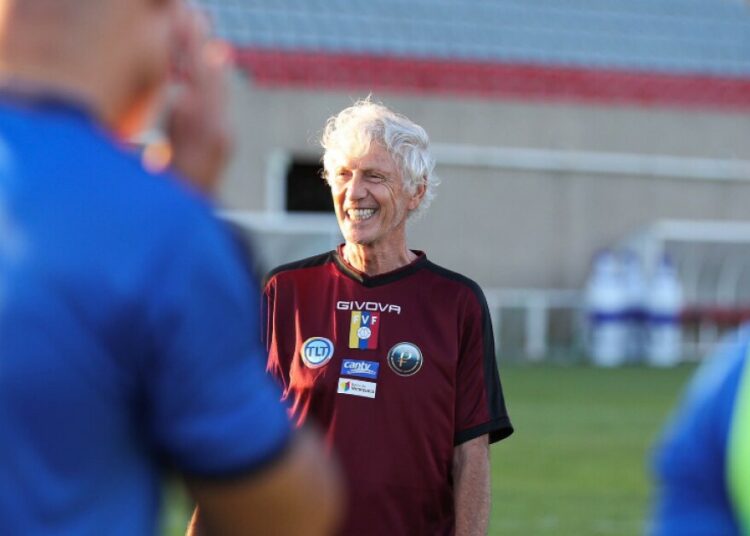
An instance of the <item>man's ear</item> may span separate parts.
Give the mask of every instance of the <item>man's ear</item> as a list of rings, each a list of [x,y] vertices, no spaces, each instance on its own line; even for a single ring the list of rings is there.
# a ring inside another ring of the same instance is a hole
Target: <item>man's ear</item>
[[[411,211],[417,209],[421,203],[426,191],[426,178],[423,179],[418,185],[415,191],[412,195],[409,201],[408,208]]]

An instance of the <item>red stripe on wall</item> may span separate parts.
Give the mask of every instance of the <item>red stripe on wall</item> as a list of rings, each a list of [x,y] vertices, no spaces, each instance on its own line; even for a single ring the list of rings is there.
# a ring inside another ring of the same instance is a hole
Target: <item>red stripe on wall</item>
[[[697,74],[671,74],[655,72],[581,68],[437,59],[423,59],[351,54],[337,54],[245,48],[236,51],[236,60],[240,68],[246,70],[257,85],[264,87],[295,87],[317,89],[356,89],[365,92],[378,90],[411,93],[465,96],[495,99],[570,101],[604,104],[632,104],[644,106],[669,106],[707,108],[750,109],[750,78],[712,76]]]

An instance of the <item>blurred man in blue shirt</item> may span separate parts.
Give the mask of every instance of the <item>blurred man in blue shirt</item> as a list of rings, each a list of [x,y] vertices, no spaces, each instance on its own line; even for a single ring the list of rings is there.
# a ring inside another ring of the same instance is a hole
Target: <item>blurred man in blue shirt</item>
[[[337,481],[315,438],[291,432],[275,386],[264,374],[265,352],[252,333],[258,322],[258,294],[237,248],[200,192],[213,189],[228,154],[222,107],[221,82],[225,64],[220,47],[207,41],[197,15],[180,0],[0,0],[0,476],[0,534],[153,534],[163,471],[168,467],[182,472],[202,511],[203,528],[210,534],[321,534],[329,530],[336,516]],[[169,122],[175,166],[182,176],[149,173],[117,140],[140,129],[162,93],[171,69],[181,74],[184,87]]]

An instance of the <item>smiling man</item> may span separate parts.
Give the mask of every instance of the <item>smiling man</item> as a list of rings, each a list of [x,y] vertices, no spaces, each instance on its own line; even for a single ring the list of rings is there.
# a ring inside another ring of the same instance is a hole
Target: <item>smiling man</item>
[[[338,452],[348,479],[349,509],[342,535],[401,535],[486,534],[490,507],[489,444],[512,434],[496,366],[490,319],[482,291],[472,280],[431,263],[423,252],[407,248],[407,219],[427,208],[437,183],[427,135],[421,127],[381,105],[365,99],[329,119],[323,137],[325,177],[331,188],[336,215],[345,243],[331,252],[280,267],[270,273],[266,283],[268,369],[281,383],[297,425],[311,420],[323,428],[330,446]]]

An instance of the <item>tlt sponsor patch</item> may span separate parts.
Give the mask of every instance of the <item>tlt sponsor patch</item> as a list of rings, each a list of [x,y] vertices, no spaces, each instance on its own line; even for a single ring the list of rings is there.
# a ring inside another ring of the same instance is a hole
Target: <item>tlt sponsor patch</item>
[[[339,378],[338,387],[338,393],[341,394],[363,397],[374,399],[376,395],[377,383],[345,378]]]
[[[370,361],[344,359],[342,363],[341,370],[342,375],[363,377],[373,379],[377,379],[379,368],[379,363]]]
[[[351,318],[349,341],[349,348],[370,350],[377,349],[380,314],[375,312],[359,311],[352,311]]]

